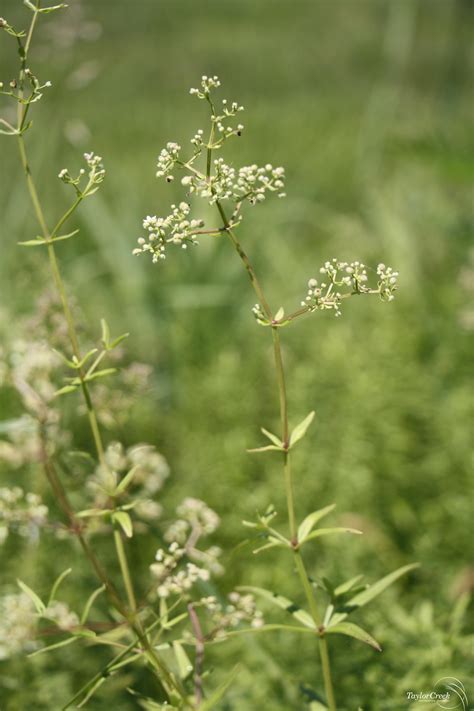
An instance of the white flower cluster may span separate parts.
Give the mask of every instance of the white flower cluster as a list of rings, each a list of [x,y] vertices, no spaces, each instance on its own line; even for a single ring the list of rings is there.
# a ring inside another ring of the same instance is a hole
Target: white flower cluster
[[[105,453],[106,467],[98,465],[94,474],[87,480],[87,487],[95,493],[94,506],[101,507],[107,504],[108,492],[114,488],[128,471],[134,468],[134,475],[130,488],[133,492],[134,496],[143,497],[135,508],[135,512],[141,517],[147,520],[155,520],[161,513],[161,506],[151,498],[162,488],[165,480],[169,475],[169,467],[163,456],[155,450],[153,446],[145,444],[134,445],[126,450],[120,442],[113,442],[108,445]]]
[[[35,634],[37,622],[37,615],[33,604],[31,600],[24,592],[17,594],[9,594],[0,598],[0,660],[6,659],[22,652],[29,652],[33,651],[36,645],[33,641]]]
[[[181,181],[182,185],[188,188],[190,194],[195,194],[202,198],[207,199],[211,206],[218,201],[230,199],[238,204],[247,199],[250,204],[254,205],[265,200],[266,192],[278,192],[278,197],[284,197],[285,193],[281,191],[284,186],[284,169],[280,167],[274,168],[270,163],[261,168],[254,164],[236,169],[226,164],[222,158],[214,159],[214,172],[209,179],[198,173],[192,173],[183,177]]]
[[[174,167],[179,159],[179,155],[182,147],[176,142],[168,142],[166,148],[162,149],[158,158],[156,176],[159,177],[167,176]],[[172,176],[168,176],[168,182],[174,179]]]
[[[221,604],[214,596],[210,596],[201,600],[201,604],[210,612],[212,621],[216,628],[214,636],[219,638],[223,638],[227,629],[236,627],[244,622],[248,622],[254,628],[261,628],[264,624],[264,620],[262,612],[258,610],[253,595],[249,594],[242,595],[235,591],[230,593],[228,597],[229,601],[228,604]]]
[[[83,197],[91,195],[97,191],[99,185],[103,182],[106,172],[102,162],[102,157],[91,152],[85,152],[84,157],[88,169],[81,168],[77,176],[73,177],[67,168],[62,168],[57,177],[66,184],[72,185],[75,189],[77,194]],[[83,188],[80,187],[87,173],[87,177],[86,182]]]
[[[159,218],[155,216],[147,216],[143,222],[143,226],[148,232],[148,241],[141,236],[138,240],[139,247],[133,250],[134,255],[151,252],[153,262],[166,258],[166,247],[167,243],[179,245],[185,250],[189,244],[197,244],[196,234],[198,230],[204,226],[204,221],[195,219],[189,219],[190,207],[186,202],[182,202],[177,206],[171,205],[172,213],[165,218]]]
[[[201,79],[201,89],[193,88],[190,89],[189,93],[196,96],[200,99],[206,99],[209,95],[212,89],[220,87],[221,83],[217,75],[210,77],[203,75]]]
[[[21,487],[15,487],[11,488],[3,487],[0,490],[0,544],[4,542],[8,535],[10,530],[15,531],[23,537],[34,540],[38,538],[39,529],[47,523],[48,507],[42,503],[41,497],[33,493],[25,493]]]
[[[192,530],[194,537],[204,535],[212,534],[218,527],[220,523],[219,515],[201,500],[189,497],[184,499],[182,503],[176,509],[179,519],[173,523],[165,533],[165,540],[170,541],[174,540],[184,544]]]
[[[65,603],[53,600],[47,607],[42,616],[47,619],[55,623],[61,630],[70,630],[75,627],[79,626],[80,622],[76,613],[70,610],[68,605]]]
[[[204,581],[208,581],[210,577],[209,570],[199,567],[193,563],[189,562],[180,571],[174,572],[185,553],[184,548],[181,548],[177,542],[172,542],[167,551],[159,549],[156,554],[155,558],[156,562],[151,565],[150,569],[152,573],[160,581],[156,592],[160,598],[166,598],[173,594],[182,594],[188,592],[198,580]]]
[[[178,542],[185,550],[189,558],[202,564],[214,574],[218,575],[222,573],[223,569],[218,559],[223,551],[216,545],[203,550],[196,548],[201,537],[212,534],[219,527],[220,519],[216,512],[199,499],[188,497],[177,507],[176,511],[179,518],[170,525],[164,535],[166,541]]]
[[[245,108],[237,102],[224,99],[219,107],[210,96],[211,91],[221,85],[217,76],[210,77],[203,75],[200,88],[191,88],[190,93],[208,102],[211,113],[210,117],[211,127],[207,143],[204,137],[204,129],[198,129],[192,138],[193,154],[183,158],[181,146],[175,142],[169,142],[159,155],[156,175],[170,182],[174,179],[171,173],[177,166],[185,172],[181,182],[190,194],[205,199],[211,206],[226,199],[235,203],[235,210],[229,224],[224,225],[216,230],[198,230],[204,226],[203,220],[192,220],[189,216],[190,208],[185,202],[172,206],[172,213],[166,217],[148,216],[142,224],[149,236],[138,238],[138,247],[133,250],[133,254],[151,253],[153,262],[164,259],[167,242],[186,248],[190,244],[196,244],[196,234],[216,234],[239,224],[241,217],[239,213],[242,203],[247,202],[253,205],[264,201],[268,193],[274,193],[281,197],[285,196],[284,187],[285,173],[283,167],[273,167],[270,163],[260,167],[255,164],[236,168],[224,162],[223,158],[213,158],[212,152],[220,149],[229,137],[241,135],[244,125],[233,120]],[[200,171],[197,166],[202,153],[206,164]]]
[[[392,301],[398,285],[398,273],[382,264],[377,267],[377,275],[378,279],[376,288],[368,285],[368,279],[367,268],[362,262],[356,261],[350,263],[335,260],[327,261],[320,269],[320,273],[328,277],[328,281],[319,282],[314,277],[308,281],[308,290],[306,298],[300,305],[307,307],[309,311],[333,309],[337,317],[341,315],[340,307],[343,299],[351,295],[364,294],[378,294],[383,300]]]

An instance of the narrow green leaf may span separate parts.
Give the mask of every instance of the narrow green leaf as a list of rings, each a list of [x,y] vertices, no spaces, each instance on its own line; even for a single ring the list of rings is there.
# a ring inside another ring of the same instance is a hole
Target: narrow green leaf
[[[109,350],[112,350],[124,340],[130,336],[130,332],[126,332],[115,339],[109,344]]]
[[[62,573],[58,577],[55,581],[52,587],[48,602],[48,607],[52,601],[56,599],[55,597],[58,589],[63,580],[72,572],[72,568],[68,568]]]
[[[256,554],[264,550],[269,549],[275,547],[279,547],[288,548],[288,546],[285,542],[280,540],[273,536],[269,536],[267,543],[252,551]]]
[[[67,646],[77,641],[78,637],[71,636],[66,639],[48,646],[39,649],[29,654],[28,653],[28,657],[32,657],[63,647]]]
[[[382,649],[376,640],[369,634],[359,626],[349,622],[341,622],[335,625],[330,626],[325,630],[325,634],[340,634],[352,637],[361,641],[371,646],[381,653]]]
[[[123,493],[128,487],[131,483],[135,474],[139,467],[138,464],[131,469],[119,483],[115,489],[114,494],[117,496]]]
[[[21,580],[17,578],[17,583],[22,590],[30,599],[33,603],[39,615],[43,615],[46,609],[46,607],[39,596],[27,585]]]
[[[179,675],[182,680],[185,680],[193,670],[193,666],[189,658],[181,644],[177,641],[173,641],[173,649],[178,667]]]
[[[39,237],[38,238],[30,240],[22,241],[18,242],[17,244],[21,246],[30,247],[40,246],[46,244],[46,242],[43,238]]]
[[[348,592],[356,586],[360,582],[364,575],[358,575],[343,583],[334,589],[334,593],[336,597],[340,596]]]
[[[212,693],[210,697],[202,702],[199,708],[199,711],[211,711],[216,705],[224,696],[228,689],[234,681],[238,674],[240,670],[240,665],[237,665],[233,670],[228,678]]]
[[[282,447],[273,445],[268,445],[266,446],[249,449],[245,450],[249,453],[258,453],[268,451],[283,451]]]
[[[75,230],[69,233],[52,237],[50,241],[53,242],[61,241],[66,240],[71,238],[79,233],[79,229],[75,229]]]
[[[333,528],[327,528],[317,529],[311,532],[304,540],[299,542],[300,545],[316,538],[328,535],[342,533],[350,533],[360,535],[362,535],[362,531],[355,529],[344,527],[337,527]]]
[[[283,443],[279,437],[262,427],[261,430],[264,435],[272,441],[274,445],[275,445],[279,448],[283,448]]]
[[[76,391],[78,387],[78,385],[66,385],[54,393],[54,397],[56,397]]]
[[[307,627],[314,630],[316,626],[312,618],[307,611],[303,610],[296,604],[290,600],[278,594],[262,588],[250,586],[244,586],[237,588],[240,590],[247,591],[261,597],[266,599],[276,606],[284,610],[290,614],[301,623]]]
[[[291,448],[292,447],[305,436],[306,432],[313,420],[315,415],[315,411],[311,411],[306,418],[295,427],[290,436],[289,444]]]
[[[348,609],[348,612],[336,613],[332,619],[334,624],[338,624],[348,616],[353,611],[365,605],[379,595],[399,578],[414,569],[419,567],[419,563],[414,563],[403,566],[384,577],[363,591],[358,593],[346,603],[344,603],[344,607]]]
[[[113,514],[113,521],[120,525],[126,536],[130,538],[133,536],[133,527],[131,518],[129,514],[124,511],[118,511]]]
[[[307,516],[299,526],[297,534],[297,538],[299,542],[303,541],[318,522],[329,513],[334,510],[336,504],[332,504],[319,510],[313,512]]]
[[[82,510],[75,515],[79,518],[85,518],[99,516],[105,516],[109,515],[113,513],[113,509],[104,509],[94,508],[92,509]]]
[[[77,708],[83,708],[85,705],[91,698],[94,694],[105,682],[108,678],[103,676],[96,680],[96,681],[91,687],[88,691],[86,695],[82,700],[77,706]]]
[[[361,607],[369,602],[381,593],[403,575],[420,566],[418,563],[414,563],[403,566],[384,577],[362,592],[351,598],[348,604]]]
[[[105,348],[107,348],[110,340],[110,330],[106,320],[102,317],[100,321],[101,327],[101,339],[103,344]]]
[[[100,594],[106,590],[105,585],[102,585],[94,591],[92,593],[89,597],[87,601],[80,619],[81,626],[85,624],[88,618],[90,610],[95,601]]]
[[[117,372],[117,368],[109,368],[101,370],[100,370],[93,373],[89,375],[85,378],[86,381],[90,381],[95,379],[104,377],[114,373]]]

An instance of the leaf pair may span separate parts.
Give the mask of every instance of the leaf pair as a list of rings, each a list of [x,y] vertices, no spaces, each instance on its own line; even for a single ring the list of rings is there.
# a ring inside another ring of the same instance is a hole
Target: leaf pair
[[[287,452],[304,437],[315,416],[315,411],[311,411],[305,419],[299,423],[290,434],[289,440],[287,445],[276,435],[262,427],[261,431],[272,443],[271,445],[267,445],[260,447],[246,450],[250,453],[256,453],[270,451],[280,451]]]

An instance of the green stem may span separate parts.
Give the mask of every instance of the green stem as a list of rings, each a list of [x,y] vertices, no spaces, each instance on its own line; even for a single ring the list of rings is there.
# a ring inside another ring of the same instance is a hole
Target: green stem
[[[117,524],[114,524],[114,541],[125,587],[130,608],[133,614],[136,614],[137,608],[136,600],[127,559],[120,529]]]
[[[282,434],[282,439],[285,449],[283,453],[283,465],[290,535],[294,555],[295,565],[304,590],[314,623],[319,629],[321,622],[316,601],[301,553],[298,547],[292,476],[290,463],[288,411],[285,374],[281,350],[280,336],[278,327],[272,327],[273,349],[279,396],[279,404]],[[230,239],[235,249],[244,265],[258,299],[263,308],[268,319],[273,322],[272,312],[251,262],[231,228],[225,212],[220,202],[216,200],[216,205]],[[337,711],[335,701],[327,642],[324,637],[319,636],[318,640],[326,695],[330,711]]]
[[[322,667],[324,683],[329,711],[337,711],[331,675],[330,659],[329,658],[328,647],[326,638],[320,636],[319,645]]]
[[[145,647],[147,659],[163,681],[167,690],[174,689],[184,701],[186,695],[155,652],[142,628],[140,621],[136,619],[136,600],[127,560],[121,538],[114,536],[121,570],[132,614],[128,612],[81,532],[74,512],[53,466],[46,455],[44,463],[47,477],[60,505],[68,517],[82,547],[97,575],[106,588],[111,602],[120,614],[124,616],[139,639]],[[18,132],[17,137],[21,163],[26,176],[27,185],[35,213],[48,249],[48,255],[52,274],[61,302],[67,325],[69,338],[73,353],[80,361],[80,352],[76,328],[61,275],[52,238],[80,204],[82,198],[78,198],[73,205],[57,223],[52,234],[48,228],[43,210],[31,172],[21,129],[23,125],[26,111],[19,102],[18,109]],[[78,371],[93,439],[101,466],[107,467],[103,443],[94,406],[83,373]],[[23,76],[26,58],[30,45],[38,13],[35,12],[28,32],[22,70]]]

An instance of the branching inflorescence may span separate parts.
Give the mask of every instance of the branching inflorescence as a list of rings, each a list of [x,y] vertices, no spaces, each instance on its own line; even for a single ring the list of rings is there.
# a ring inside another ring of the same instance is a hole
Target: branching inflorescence
[[[307,612],[290,600],[269,590],[257,588],[242,588],[246,592],[260,596],[291,614],[299,625],[263,625],[261,629],[285,628],[293,632],[311,632],[318,637],[327,708],[334,711],[336,706],[327,642],[327,635],[340,634],[356,638],[380,650],[378,642],[357,625],[346,621],[348,613],[367,603],[413,566],[407,565],[388,575],[372,587],[359,586],[360,576],[339,585],[315,585],[307,569],[300,550],[310,542],[325,535],[346,533],[357,534],[362,532],[344,527],[319,528],[319,521],[333,510],[333,505],[326,506],[309,514],[298,526],[294,506],[290,452],[305,435],[314,418],[313,411],[290,432],[286,391],[286,379],[281,350],[279,330],[299,317],[316,311],[330,310],[340,317],[343,301],[352,296],[376,295],[383,301],[392,301],[398,285],[398,272],[380,263],[373,271],[360,261],[346,262],[335,258],[326,262],[319,270],[319,278],[311,277],[308,282],[307,292],[298,309],[286,315],[283,307],[272,310],[251,261],[235,233],[242,223],[244,206],[262,204],[270,193],[285,198],[285,170],[269,163],[260,167],[254,164],[237,168],[216,156],[230,138],[241,136],[244,127],[235,118],[244,108],[236,102],[224,100],[218,105],[213,93],[221,86],[218,76],[202,76],[200,89],[192,88],[189,93],[208,104],[210,125],[207,134],[200,128],[191,139],[192,149],[187,153],[178,142],[169,142],[158,157],[157,176],[171,182],[178,173],[187,197],[165,217],[147,216],[142,224],[148,236],[139,238],[134,254],[150,253],[154,262],[165,259],[168,245],[195,246],[203,236],[227,236],[246,270],[258,300],[252,311],[258,323],[271,328],[282,434],[277,435],[262,427],[262,432],[270,443],[247,450],[251,452],[278,452],[282,459],[289,527],[289,537],[271,525],[276,512],[272,506],[254,522],[243,523],[255,531],[261,543],[254,552],[259,553],[270,548],[283,548],[292,552],[294,563],[308,607]],[[209,228],[199,216],[193,219],[194,197],[216,207],[217,225]],[[159,572],[167,562],[174,569],[179,558],[180,548],[176,547],[166,553],[160,550]],[[320,612],[316,592],[324,592],[329,599],[324,614]],[[166,586],[161,594],[169,594]]]

